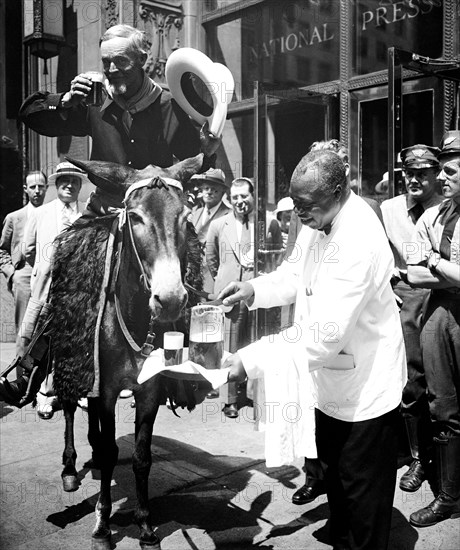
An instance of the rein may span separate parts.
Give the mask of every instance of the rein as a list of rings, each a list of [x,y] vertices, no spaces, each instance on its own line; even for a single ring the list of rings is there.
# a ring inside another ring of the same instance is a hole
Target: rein
[[[154,322],[156,318],[152,315],[150,316],[148,333],[145,341],[141,347],[137,344],[128,329],[124,320],[121,309],[118,292],[118,278],[122,255],[124,239],[124,227],[128,226],[129,243],[134,253],[135,258],[140,271],[139,281],[141,286],[146,294],[151,294],[151,285],[149,277],[140,258],[134,238],[131,221],[126,207],[126,202],[130,194],[136,190],[145,187],[166,187],[171,186],[176,187],[182,190],[180,183],[169,178],[158,178],[139,181],[130,186],[127,190],[123,201],[125,206],[119,213],[119,239],[117,249],[117,259],[114,271],[115,290],[114,295],[115,306],[118,322],[125,338],[131,349],[138,353],[140,352],[143,357],[148,357],[155,348],[154,340],[155,342],[156,335],[153,331]],[[132,357],[133,367],[137,367]]]
[[[131,223],[125,209],[121,214],[119,228],[119,236],[117,248],[117,258],[114,273],[115,289],[114,296],[115,308],[118,322],[126,341],[129,345],[136,353],[140,352],[142,356],[147,357],[155,349],[154,342],[156,336],[153,330],[153,326],[155,318],[152,314],[149,323],[149,327],[146,340],[142,346],[138,345],[130,333],[125,323],[121,309],[118,290],[118,279],[122,256],[124,237],[124,230],[125,224],[122,224],[122,217],[125,216],[126,224],[128,228],[129,242],[141,272],[139,279],[141,286],[146,293],[150,292],[151,286],[148,277],[138,253],[134,240]]]

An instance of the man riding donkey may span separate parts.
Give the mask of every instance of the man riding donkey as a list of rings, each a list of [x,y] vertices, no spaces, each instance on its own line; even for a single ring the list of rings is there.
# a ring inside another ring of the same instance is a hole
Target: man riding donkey
[[[199,132],[184,111],[179,107],[170,94],[148,77],[143,68],[147,58],[147,46],[143,32],[127,25],[116,25],[107,30],[100,40],[100,51],[105,78],[105,100],[102,106],[88,106],[85,101],[91,89],[92,81],[87,73],[81,73],[72,80],[70,90],[64,93],[37,92],[25,99],[18,117],[30,128],[42,135],[52,136],[71,135],[92,137],[91,159],[122,164],[128,169],[146,170],[147,178],[149,164],[163,168],[171,167],[177,159],[190,159],[173,166],[171,176],[184,170],[191,176],[195,173],[205,171],[213,164],[220,139],[209,132],[206,123]],[[51,276],[51,261],[41,280],[36,286],[25,315],[23,336],[28,344],[34,338],[23,357],[17,357],[0,379],[0,399],[11,405],[22,407],[33,401],[40,385],[46,374],[48,342],[39,336],[39,326],[48,316],[47,300]],[[82,218],[105,215],[122,206],[123,195],[114,194],[111,188],[99,180],[97,190],[91,195]],[[7,380],[6,375],[19,364],[25,369],[23,375],[13,382]]]

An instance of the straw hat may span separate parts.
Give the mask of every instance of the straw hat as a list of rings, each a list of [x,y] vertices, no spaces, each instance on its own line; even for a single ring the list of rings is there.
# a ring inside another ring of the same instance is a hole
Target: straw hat
[[[69,175],[79,177],[82,185],[85,183],[91,183],[84,171],[69,162],[63,162],[57,165],[56,172],[50,175],[47,182],[51,185],[56,183],[57,178],[65,175]]]

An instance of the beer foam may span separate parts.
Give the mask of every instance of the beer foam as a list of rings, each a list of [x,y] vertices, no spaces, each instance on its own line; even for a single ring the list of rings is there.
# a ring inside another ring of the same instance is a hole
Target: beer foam
[[[178,350],[183,348],[184,342],[184,334],[181,332],[170,331],[164,333],[164,349],[169,350]]]
[[[214,343],[223,341],[223,328],[220,324],[216,323],[206,323],[202,325],[202,330],[194,330],[190,332],[190,341],[198,343]]]
[[[94,82],[103,82],[104,78],[104,76],[102,73],[95,71],[87,71],[85,74]]]

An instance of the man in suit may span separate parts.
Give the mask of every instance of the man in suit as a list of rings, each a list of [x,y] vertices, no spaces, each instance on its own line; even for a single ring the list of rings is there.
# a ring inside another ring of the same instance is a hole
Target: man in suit
[[[56,188],[57,198],[36,210],[29,220],[25,236],[25,256],[27,261],[32,267],[31,289],[32,293],[31,301],[39,300],[42,305],[46,300],[49,292],[51,263],[54,239],[61,231],[70,225],[82,215],[85,205],[77,199],[83,183],[88,180],[86,174],[69,162],[62,162],[57,167],[55,173],[49,176],[49,184],[55,184]],[[27,335],[27,326],[25,334]]]
[[[16,355],[23,355],[24,349],[20,329],[30,295],[30,284],[32,269],[25,259],[25,250],[24,233],[27,221],[35,209],[43,204],[47,188],[46,176],[40,171],[32,171],[26,177],[26,182],[23,188],[29,202],[22,208],[7,215],[4,221],[0,242],[0,270],[6,278],[8,288],[12,293],[14,298],[16,337]],[[18,366],[17,371],[19,377],[22,373],[22,369]]]
[[[191,220],[195,227],[200,242],[204,249],[206,242],[207,234],[211,221],[216,220],[227,214],[230,210],[229,206],[223,202],[224,197],[229,188],[223,171],[219,169],[211,169],[204,173],[192,176],[190,183],[196,185],[200,191],[203,204],[192,209]],[[203,286],[204,290],[210,293],[213,292],[214,281],[205,260],[203,267],[203,271],[204,281]]]
[[[367,204],[350,189],[343,163],[332,151],[315,151],[307,154],[295,169],[291,180],[290,191],[295,210],[303,225],[297,240],[297,248],[301,255],[296,262],[286,260],[276,271],[248,282],[233,282],[218,295],[228,307],[242,299],[253,309],[295,303],[296,339],[288,329],[264,338],[240,350],[226,361],[223,367],[230,367],[229,380],[256,379],[271,371],[282,380],[285,376],[285,361],[294,365],[299,380],[309,380],[313,383],[318,457],[325,466],[325,480],[330,511],[330,534],[333,548],[385,550],[388,546],[397,469],[397,440],[398,410],[406,376],[404,341],[397,307],[390,282],[394,264],[393,257],[383,226]],[[311,403],[299,403],[303,415],[309,412]]]
[[[60,232],[80,217],[84,209],[84,204],[78,201],[78,197],[83,181],[87,180],[86,174],[67,161],[58,165],[55,173],[49,177],[49,183],[56,185],[57,198],[33,211],[29,219],[25,233],[25,259],[32,269],[31,282],[31,294],[23,320],[21,335],[26,346],[31,339],[42,310],[47,311],[45,306],[47,299],[51,281],[51,262],[53,254],[53,241]],[[18,405],[28,386],[30,374],[25,373],[16,380],[11,382],[2,376],[0,382],[0,399],[13,405]],[[52,403],[51,398],[49,405],[39,403],[42,418],[52,418]],[[49,394],[51,389],[48,384],[40,389],[41,394]]]
[[[214,294],[218,293],[230,282],[235,280],[244,281],[252,278],[254,274],[254,191],[252,179],[244,177],[234,179],[230,189],[230,199],[233,210],[225,216],[210,223],[206,244],[206,259],[211,274],[214,279]],[[253,314],[248,312],[247,308],[242,304],[237,304],[225,313],[225,349],[233,353],[251,341],[254,323]],[[237,397],[238,384],[233,383],[228,385],[228,401],[225,405],[223,411],[228,418],[238,418]]]

